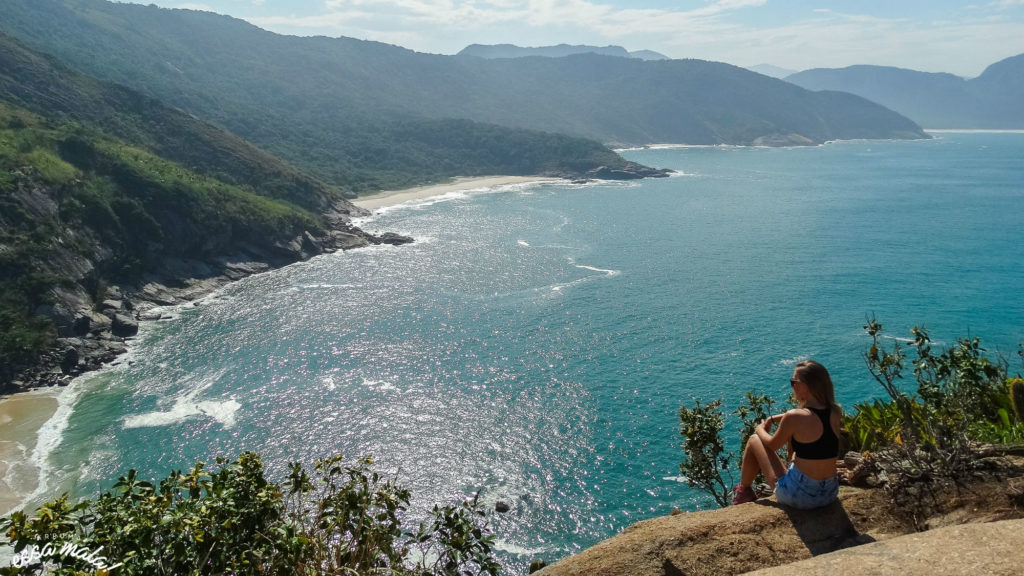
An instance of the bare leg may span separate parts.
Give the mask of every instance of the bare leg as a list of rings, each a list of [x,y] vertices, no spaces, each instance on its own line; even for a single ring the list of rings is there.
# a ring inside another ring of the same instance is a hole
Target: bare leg
[[[741,469],[741,485],[747,487],[751,486],[759,471],[763,472],[766,480],[773,488],[780,477],[786,473],[786,466],[782,459],[775,453],[767,449],[759,437],[755,434],[748,439],[742,460]]]

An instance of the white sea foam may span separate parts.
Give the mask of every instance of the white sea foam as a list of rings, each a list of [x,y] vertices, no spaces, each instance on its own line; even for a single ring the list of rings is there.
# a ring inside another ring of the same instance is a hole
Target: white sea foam
[[[219,374],[208,379],[206,383],[183,394],[174,399],[174,403],[169,410],[149,412],[125,417],[123,421],[123,428],[128,429],[134,428],[167,426],[198,417],[210,417],[227,429],[234,427],[236,420],[236,414],[241,405],[238,401],[233,398],[226,400],[197,400],[197,397],[214,383]]]
[[[390,383],[386,381],[382,380],[374,380],[363,378],[363,386],[376,389],[380,391],[384,391],[397,390],[397,387]]]
[[[785,366],[794,366],[801,362],[809,359],[809,357],[800,355],[790,358],[779,360],[776,365]]]
[[[532,193],[533,189],[553,182],[559,185],[568,185],[568,181],[537,180],[539,181],[532,181],[486,186],[456,190],[421,198],[413,198],[401,203],[377,208],[368,216],[352,219],[353,224],[361,228],[377,219],[381,216],[390,212],[400,210],[418,210],[441,203],[466,199],[473,195],[514,192],[523,193]]]
[[[577,264],[572,257],[568,257],[568,261],[577,268],[600,273],[604,277],[614,277],[620,275],[622,271],[598,268],[593,266]],[[589,276],[580,278],[567,283],[558,284],[551,287],[551,291],[560,292],[563,290],[594,279],[601,276]]]
[[[715,148],[719,149],[742,148],[747,146],[723,144],[711,144],[707,145],[693,144],[657,143],[634,147],[620,148],[613,150],[617,152],[644,150],[670,150],[679,149],[702,148]]]
[[[566,289],[595,279],[601,277],[614,277],[620,275],[622,271],[598,268],[592,266],[575,264],[571,257],[570,261],[576,268],[588,270],[600,273],[602,276],[588,276],[574,280],[570,282],[555,285],[551,287],[551,291],[557,292],[561,292]]]
[[[54,479],[49,460],[50,455],[61,443],[75,405],[91,380],[106,371],[120,368],[108,368],[101,371],[87,374],[75,379],[55,396],[58,403],[57,409],[51,418],[41,426],[37,433],[37,440],[35,448],[24,462],[29,466],[38,471],[38,479],[35,488],[20,501],[16,508],[20,509],[30,503],[51,492],[51,483]]]
[[[494,542],[494,548],[511,554],[521,556],[528,555],[535,556],[547,552],[549,548],[543,547],[536,547],[532,548],[517,544],[498,538],[496,538]]]
[[[590,266],[584,265],[574,265],[578,268],[603,273],[609,277],[617,276],[621,274],[621,271],[615,270],[606,269],[602,269]]]
[[[453,191],[423,198],[417,198],[389,206],[385,206],[375,209],[374,215],[361,219],[357,219],[353,221],[356,225],[360,226],[373,220],[377,217],[398,210],[418,210],[438,204],[452,201],[465,199],[469,197],[469,193],[481,191],[482,189],[466,190]]]
[[[352,288],[355,286],[352,284],[341,284],[319,283],[314,284],[310,284],[300,285],[299,288],[311,290],[316,289],[343,289]]]

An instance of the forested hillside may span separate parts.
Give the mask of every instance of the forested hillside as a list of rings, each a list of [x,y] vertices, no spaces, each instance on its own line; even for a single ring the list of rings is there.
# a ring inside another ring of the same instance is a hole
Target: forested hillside
[[[2,29],[39,49],[55,55],[90,74],[134,88],[219,125],[328,182],[357,191],[416,182],[458,174],[494,172],[519,158],[522,149],[515,133],[503,135],[496,127],[462,123],[440,146],[432,131],[451,118],[571,135],[619,145],[664,142],[703,144],[806,144],[846,138],[918,138],[926,136],[911,121],[864,99],[809,91],[729,65],[692,60],[648,61],[584,54],[560,58],[485,59],[421,54],[394,46],[345,38],[279,36],[233,18],[200,12],[89,0],[6,0]],[[586,141],[550,139],[549,149],[567,149],[576,157],[605,154]],[[482,167],[461,154],[482,144],[489,146],[488,156],[501,164]]]
[[[508,129],[465,120],[465,114],[426,114],[414,109],[436,99],[416,81],[428,79],[447,94],[458,94],[466,82],[454,80],[435,65],[453,59],[416,54],[391,46],[345,39],[283,37],[268,33],[239,20],[206,13],[91,0],[43,1],[4,0],[0,30],[93,76],[129,87],[218,125],[319,178],[350,193],[412,185],[459,175],[500,174],[531,174],[583,175],[579,168],[626,168],[629,163],[597,142],[553,134]]]
[[[20,369],[31,365],[52,346],[56,336],[84,336],[93,331],[110,331],[112,321],[89,311],[104,300],[107,285],[129,284],[174,262],[202,260],[242,253],[271,260],[291,261],[299,257],[289,253],[288,242],[300,235],[325,236],[330,225],[323,217],[289,203],[254,194],[240,187],[196,172],[69,120],[50,121],[21,108],[0,103],[0,367],[0,386],[6,385]]]

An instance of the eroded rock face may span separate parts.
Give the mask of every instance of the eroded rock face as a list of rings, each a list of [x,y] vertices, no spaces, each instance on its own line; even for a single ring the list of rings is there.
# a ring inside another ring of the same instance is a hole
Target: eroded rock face
[[[111,331],[114,336],[123,338],[135,336],[139,330],[139,326],[137,321],[131,317],[120,314],[115,314],[112,320]]]

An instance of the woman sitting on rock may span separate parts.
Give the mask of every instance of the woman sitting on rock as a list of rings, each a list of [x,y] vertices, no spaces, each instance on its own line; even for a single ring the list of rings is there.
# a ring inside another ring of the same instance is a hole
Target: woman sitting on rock
[[[734,490],[733,504],[741,504],[758,499],[751,486],[759,471],[763,473],[766,480],[774,489],[778,502],[796,508],[807,509],[825,506],[834,501],[838,494],[837,464],[840,426],[842,413],[834,398],[834,388],[829,373],[820,363],[805,360],[796,366],[790,383],[799,407],[782,414],[771,416],[756,427],[755,432],[747,441],[741,465],[741,481]],[[788,468],[777,452],[783,445],[788,447],[789,462]],[[774,434],[770,431],[776,422],[778,426]]]

